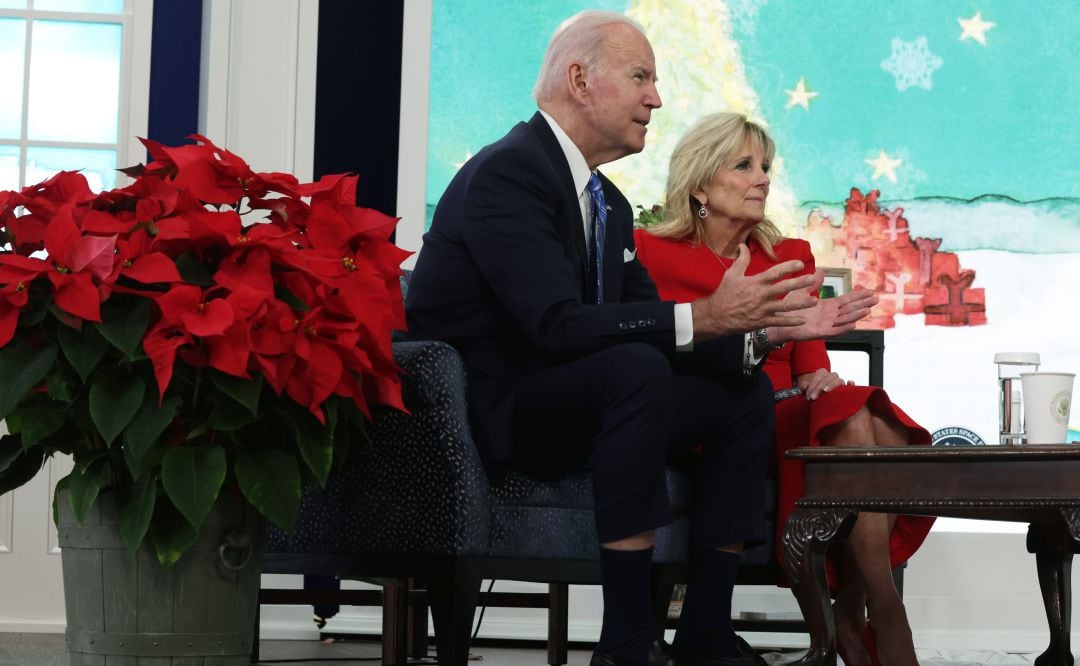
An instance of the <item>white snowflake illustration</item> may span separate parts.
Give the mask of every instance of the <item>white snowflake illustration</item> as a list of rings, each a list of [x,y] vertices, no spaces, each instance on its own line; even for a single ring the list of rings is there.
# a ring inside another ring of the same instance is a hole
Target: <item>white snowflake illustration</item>
[[[728,6],[731,19],[737,28],[742,34],[751,35],[755,34],[757,14],[762,7],[767,4],[768,0],[728,0]]]
[[[912,42],[906,42],[898,38],[893,38],[891,42],[892,54],[880,64],[882,69],[892,74],[895,80],[897,90],[901,92],[912,86],[917,86],[927,90],[932,90],[932,74],[943,65],[943,60],[929,51],[926,36],[920,36]]]

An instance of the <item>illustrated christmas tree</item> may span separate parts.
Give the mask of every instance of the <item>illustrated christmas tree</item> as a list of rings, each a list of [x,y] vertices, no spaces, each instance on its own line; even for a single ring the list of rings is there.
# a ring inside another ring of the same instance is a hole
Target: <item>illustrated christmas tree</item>
[[[669,159],[677,140],[694,122],[707,113],[726,111],[741,113],[767,128],[767,122],[760,112],[759,97],[748,81],[738,43],[734,38],[732,14],[728,3],[720,0],[635,0],[625,13],[641,23],[650,39],[657,59],[658,88],[663,99],[664,107],[653,114],[649,125],[645,152],[605,166],[601,169],[617,183],[630,201],[646,208],[663,200]],[[773,164],[767,214],[783,229],[799,226],[797,198],[784,177],[782,156],[778,155]]]

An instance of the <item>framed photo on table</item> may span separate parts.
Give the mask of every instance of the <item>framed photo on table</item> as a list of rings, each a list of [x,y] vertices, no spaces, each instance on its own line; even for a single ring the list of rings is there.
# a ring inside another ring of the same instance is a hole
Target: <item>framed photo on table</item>
[[[822,285],[819,290],[819,298],[831,298],[841,296],[852,291],[852,271],[848,268],[835,268],[823,267],[825,277]]]

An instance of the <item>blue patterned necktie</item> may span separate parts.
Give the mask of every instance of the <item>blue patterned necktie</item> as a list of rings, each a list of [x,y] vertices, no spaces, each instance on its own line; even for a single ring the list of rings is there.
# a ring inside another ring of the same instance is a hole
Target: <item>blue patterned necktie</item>
[[[603,251],[605,244],[607,209],[600,181],[597,174],[593,173],[589,180],[587,188],[590,196],[592,215],[592,243],[591,250],[594,260],[594,268],[596,276],[596,302],[599,304],[604,302],[603,295]]]

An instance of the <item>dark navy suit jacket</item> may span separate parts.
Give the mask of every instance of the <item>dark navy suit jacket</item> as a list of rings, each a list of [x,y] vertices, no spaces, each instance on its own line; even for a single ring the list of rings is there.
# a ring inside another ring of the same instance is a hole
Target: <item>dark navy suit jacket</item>
[[[601,175],[608,211],[604,269],[604,305],[594,305],[581,210],[565,155],[546,120],[538,113],[471,158],[454,177],[439,202],[410,281],[406,302],[409,336],[414,339],[447,340],[461,352],[468,372],[470,409],[475,439],[486,462],[508,460],[511,456],[513,406],[517,381],[533,373],[620,343],[641,341],[674,356],[674,308],[672,302],[660,302],[655,286],[636,257],[627,260],[634,252],[632,207],[614,185]],[[696,346],[693,354],[678,353],[679,368],[710,376],[740,373],[743,337],[738,334]]]

